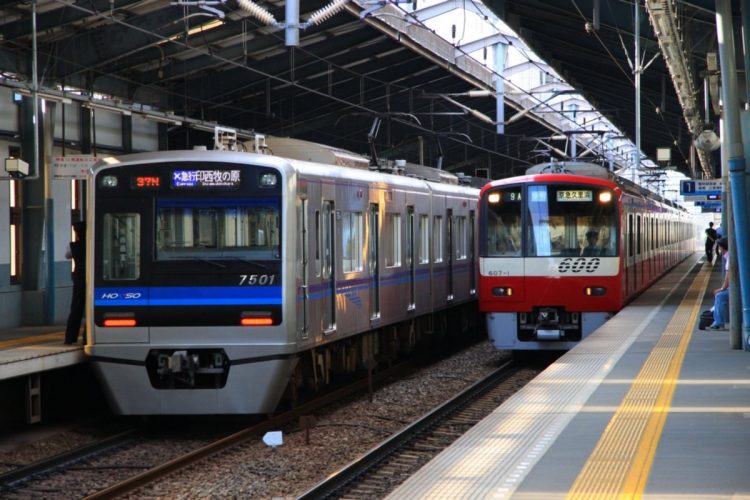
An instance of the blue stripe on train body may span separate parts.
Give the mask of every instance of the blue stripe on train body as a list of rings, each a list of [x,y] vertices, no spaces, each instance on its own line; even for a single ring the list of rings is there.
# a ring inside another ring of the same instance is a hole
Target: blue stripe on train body
[[[94,306],[182,306],[251,305],[278,305],[282,304],[281,287],[277,286],[249,287],[232,286],[234,287],[106,287],[96,288],[94,293],[95,299]]]

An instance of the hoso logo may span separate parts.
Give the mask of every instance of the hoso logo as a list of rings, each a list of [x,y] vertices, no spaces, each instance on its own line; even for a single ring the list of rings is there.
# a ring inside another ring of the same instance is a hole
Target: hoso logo
[[[558,265],[558,272],[562,274],[569,273],[593,273],[599,268],[601,260],[597,257],[591,258],[580,257],[576,258],[567,257]]]
[[[127,292],[121,294],[117,292],[109,292],[101,294],[101,299],[109,300],[120,299],[138,299],[143,295],[139,292]]]

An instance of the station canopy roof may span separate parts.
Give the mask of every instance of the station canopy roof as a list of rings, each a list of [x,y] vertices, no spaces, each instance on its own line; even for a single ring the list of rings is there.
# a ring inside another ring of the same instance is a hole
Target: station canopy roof
[[[100,102],[164,122],[171,149],[209,143],[211,124],[237,128],[241,134],[259,133],[310,140],[381,158],[402,159],[474,174],[476,168],[489,168],[493,179],[518,174],[534,163],[571,154],[571,136],[579,140],[578,154],[614,156],[618,168],[626,166],[628,154],[622,142],[635,143],[634,10],[631,2],[584,0],[487,0],[485,7],[478,3],[421,1],[398,4],[359,0],[301,1],[298,46],[285,46],[285,3],[280,1],[220,0],[213,1],[123,0],[43,0],[36,2],[38,86],[43,94]],[[661,51],[670,44],[655,35],[653,9],[642,9],[640,19],[642,72],[641,149],[649,166],[655,166],[657,148],[671,149],[671,165],[687,176],[700,177],[716,168],[710,153],[690,161],[690,147],[697,126],[716,119],[712,112],[706,120],[701,97],[702,79],[716,51],[714,1],[657,2],[646,0],[650,7],[667,4],[680,38],[682,63],[671,65]],[[28,91],[32,85],[33,38],[31,1],[8,1],[0,3],[0,84]],[[535,71],[527,72],[517,61],[499,76],[492,68],[496,43],[537,53],[528,63]],[[504,83],[503,131],[498,135],[495,98],[498,77]],[[498,28],[497,34],[471,34],[476,16]],[[433,27],[434,10],[447,7],[462,9]],[[547,74],[547,79],[524,86],[518,83],[519,75]],[[490,19],[494,14],[512,29],[513,35]],[[585,118],[589,106],[594,106],[601,116]],[[685,78],[693,86],[675,88]],[[468,95],[474,90],[484,90],[482,97]],[[579,131],[591,130],[589,140]]]

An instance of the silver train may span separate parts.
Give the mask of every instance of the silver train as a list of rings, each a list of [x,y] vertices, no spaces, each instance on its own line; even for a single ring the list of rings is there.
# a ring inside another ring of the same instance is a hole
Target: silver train
[[[458,184],[455,176],[423,167],[421,177],[434,175],[436,180],[261,154],[225,151],[177,151],[148,153],[104,159],[94,168],[88,208],[87,345],[85,349],[116,413],[130,415],[189,414],[262,414],[274,411],[284,398],[294,403],[302,392],[321,389],[338,374],[352,373],[374,363],[386,363],[416,350],[422,343],[466,330],[476,318],[476,211],[479,189]],[[362,163],[354,157],[334,153],[332,162]]]

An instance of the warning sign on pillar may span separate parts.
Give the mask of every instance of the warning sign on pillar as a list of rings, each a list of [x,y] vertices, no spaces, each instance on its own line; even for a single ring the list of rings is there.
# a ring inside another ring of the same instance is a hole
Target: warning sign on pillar
[[[62,156],[54,157],[52,166],[54,179],[74,179],[85,180],[90,168],[99,159],[95,156],[91,155],[75,155],[73,156]]]

